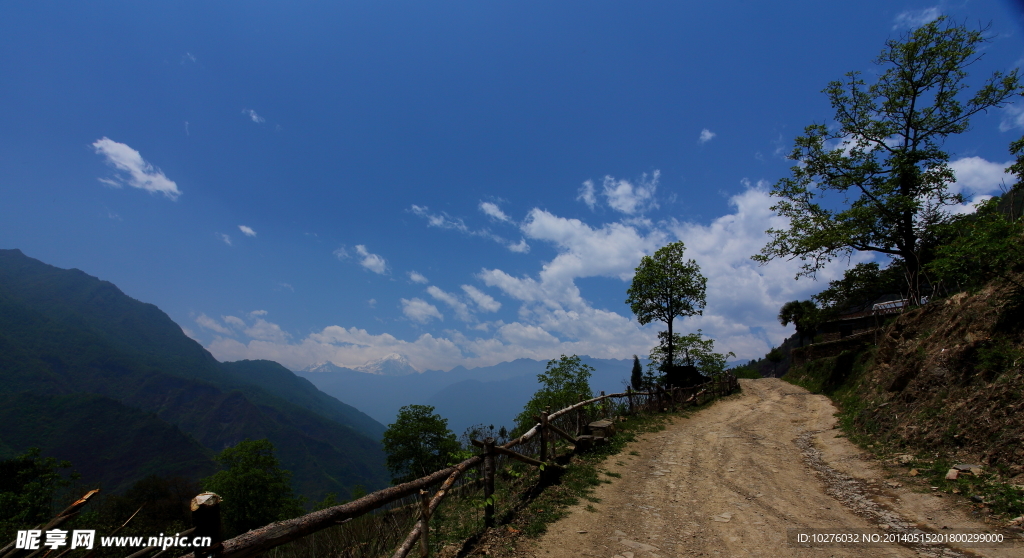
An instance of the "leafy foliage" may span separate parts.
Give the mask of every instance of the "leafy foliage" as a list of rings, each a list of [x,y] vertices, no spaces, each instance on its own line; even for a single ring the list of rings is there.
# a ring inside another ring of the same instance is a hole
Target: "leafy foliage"
[[[945,282],[960,288],[976,287],[997,277],[1010,277],[1008,273],[1024,271],[1024,223],[1021,219],[1011,220],[997,210],[999,200],[994,198],[981,204],[976,214],[958,218],[950,228],[955,231],[955,237],[948,243],[938,247],[936,259],[926,267]]]
[[[434,407],[427,405],[408,405],[400,409],[395,423],[389,425],[384,434],[382,445],[387,455],[386,464],[392,475],[392,483],[397,484],[415,479],[446,467],[453,461],[453,457],[459,455],[462,448],[456,436],[448,427],[447,420],[434,413]]]
[[[700,374],[708,378],[713,378],[724,373],[728,357],[735,357],[734,353],[730,352],[723,354],[714,352],[714,340],[709,337],[705,339],[701,329],[696,332],[684,335],[674,334],[673,345],[676,349],[673,365],[678,366],[694,366]],[[656,363],[667,362],[668,345],[667,332],[659,332],[660,344],[651,350],[648,371],[648,387],[654,382],[660,381],[660,377],[656,371]]]
[[[635,390],[640,390],[643,386],[643,369],[636,354],[634,354],[634,360],[631,372],[630,381],[631,387]]]
[[[778,317],[779,321],[784,327],[792,323],[795,325],[801,346],[805,338],[809,336],[812,338],[820,322],[820,316],[818,308],[812,301],[807,300],[805,301],[791,301],[784,304],[781,308]]]
[[[74,472],[66,477],[61,473],[61,469],[68,469],[72,465],[67,461],[59,461],[52,457],[42,457],[39,448],[30,448],[27,452],[11,459],[0,462],[0,534],[8,535],[10,531],[19,528],[30,528],[47,521],[54,515],[54,498],[58,490],[69,485],[71,479],[78,478]]]
[[[678,241],[658,249],[653,256],[644,256],[635,271],[635,275],[627,292],[627,302],[641,325],[645,325],[655,320],[666,322],[667,328],[666,364],[674,361],[673,337],[673,320],[678,317],[701,315],[706,303],[706,278],[700,273],[700,269],[694,259],[684,261],[685,247],[684,242]]]
[[[578,402],[581,395],[588,399],[593,397],[589,383],[589,379],[592,375],[594,368],[581,362],[579,356],[562,356],[558,359],[549,360],[545,371],[537,376],[541,387],[525,406],[523,411],[516,417],[516,428],[512,434],[517,435],[527,430],[535,424],[534,416],[538,415],[548,407],[555,411]]]
[[[303,512],[302,499],[294,497],[290,484],[290,472],[283,470],[274,454],[274,445],[266,439],[256,440],[246,439],[234,446],[225,449],[215,459],[227,469],[218,472],[203,481],[204,488],[223,497],[222,517],[229,534],[238,534],[269,523],[298,516]]]
[[[905,281],[902,269],[902,260],[897,258],[883,269],[875,262],[857,264],[845,272],[842,279],[830,281],[828,287],[812,297],[822,308],[826,315],[838,313],[842,311],[862,308],[883,295],[901,292]]]
[[[779,200],[771,209],[789,220],[789,228],[768,230],[771,240],[754,259],[763,263],[776,258],[800,258],[804,263],[799,275],[812,276],[834,257],[848,256],[855,251],[872,251],[903,258],[913,299],[917,299],[919,270],[924,263],[922,239],[928,236],[929,229],[949,219],[943,208],[963,200],[948,188],[954,180],[948,154],[940,148],[946,137],[968,130],[970,116],[1004,104],[1022,89],[1015,69],[1006,76],[996,71],[971,98],[964,100],[966,68],[981,57],[977,52],[986,40],[981,31],[969,30],[942,17],[913,31],[898,41],[890,39],[875,62],[885,68],[871,86],[856,72],[848,73],[844,81],[834,81],[824,90],[834,107],[836,126],[817,124],[806,127],[804,136],[798,137],[790,158],[800,163],[792,168],[792,177],[779,180],[771,194]],[[836,192],[845,201],[840,202],[827,194]]]

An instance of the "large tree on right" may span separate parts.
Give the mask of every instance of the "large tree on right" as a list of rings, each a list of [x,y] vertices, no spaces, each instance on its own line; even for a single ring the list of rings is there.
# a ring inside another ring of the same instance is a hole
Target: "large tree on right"
[[[854,251],[871,251],[897,258],[904,267],[910,299],[919,300],[921,267],[928,261],[930,230],[948,217],[946,207],[964,201],[949,189],[955,178],[942,145],[948,136],[968,131],[971,116],[1005,104],[1022,90],[1016,69],[1006,75],[996,72],[969,96],[966,69],[980,58],[979,48],[986,40],[983,34],[942,17],[903,36],[900,40],[889,40],[875,62],[884,69],[869,86],[858,72],[847,73],[845,80],[832,82],[825,90],[835,111],[835,125],[811,124],[797,140],[790,158],[798,162],[789,178],[784,178],[772,187],[771,195],[779,199],[771,209],[789,220],[789,228],[768,230],[771,240],[754,259],[763,263],[778,258],[798,258],[804,262],[798,276],[812,276],[833,258],[851,255]]]

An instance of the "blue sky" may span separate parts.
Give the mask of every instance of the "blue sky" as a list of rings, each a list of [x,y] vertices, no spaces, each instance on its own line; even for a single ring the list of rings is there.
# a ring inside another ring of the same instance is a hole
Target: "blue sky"
[[[793,139],[812,122],[828,122],[832,112],[821,89],[851,70],[871,75],[884,42],[941,13],[973,25],[991,23],[985,57],[970,70],[975,79],[1019,66],[1024,58],[1021,10],[1011,1],[921,2],[448,2],[356,1],[346,2],[5,2],[0,17],[0,247],[15,248],[53,265],[78,268],[114,283],[135,298],[156,304],[220,359],[272,358],[295,370],[326,359],[347,367],[398,352],[419,369],[487,365],[520,357],[553,358],[564,352],[619,359],[649,351],[660,323],[640,328],[622,300],[639,257],[681,238],[710,280],[706,314],[677,323],[677,331],[703,330],[740,358],[757,358],[792,332],[774,320],[781,303],[818,292],[824,283],[793,279],[797,264],[780,261],[761,268],[747,259],[765,243],[764,229],[782,224],[770,212],[769,186],[788,174]],[[1024,102],[974,118],[971,132],[948,141],[960,189],[971,197],[997,192],[1010,142],[1024,134]],[[821,274],[822,281],[841,275],[845,261]]]

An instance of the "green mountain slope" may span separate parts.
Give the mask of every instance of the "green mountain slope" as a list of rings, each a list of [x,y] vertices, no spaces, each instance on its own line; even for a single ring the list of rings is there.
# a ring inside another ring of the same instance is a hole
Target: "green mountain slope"
[[[29,432],[43,428],[43,418],[57,412],[55,396],[85,394],[102,395],[92,406],[115,402],[171,425],[193,438],[211,454],[246,438],[267,438],[274,443],[283,466],[294,473],[293,483],[299,493],[318,499],[330,490],[344,496],[355,483],[374,488],[388,482],[374,426],[355,410],[311,393],[297,378],[292,382],[267,363],[223,365],[182,332],[180,328],[155,306],[132,300],[112,285],[75,270],[62,270],[26,257],[18,250],[0,250],[0,396],[12,396],[27,392],[39,395],[32,413],[18,420],[16,429],[0,421],[0,442],[17,453],[32,445],[42,445],[43,437],[15,436],[14,432]],[[81,408],[72,406],[63,419],[80,429],[105,428]],[[62,456],[84,471],[97,466],[97,449]],[[169,463],[176,463],[169,455],[180,449],[170,442],[160,449]],[[183,465],[172,473],[189,475],[191,466]],[[126,478],[121,482],[106,480],[119,486],[134,480]],[[57,439],[73,439],[73,430]],[[374,438],[361,434],[368,429]],[[145,476],[140,468],[136,480]]]

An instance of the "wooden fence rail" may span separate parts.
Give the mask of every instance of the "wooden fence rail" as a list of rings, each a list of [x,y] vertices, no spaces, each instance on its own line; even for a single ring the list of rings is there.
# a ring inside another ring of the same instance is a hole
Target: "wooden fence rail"
[[[615,405],[628,414],[676,409],[677,405],[699,405],[718,396],[730,393],[739,386],[735,376],[727,374],[697,386],[688,388],[657,389],[650,392],[628,391],[590,398],[554,412],[547,410],[537,417],[537,424],[518,437],[498,446],[492,438],[472,441],[483,453],[418,479],[377,491],[350,502],[258,528],[225,541],[220,541],[219,496],[209,493],[200,494],[192,502],[194,533],[212,537],[212,546],[183,555],[178,558],[248,558],[330,527],[342,524],[404,498],[419,496],[419,519],[391,558],[405,558],[420,541],[420,556],[428,556],[429,520],[462,475],[477,466],[484,464],[485,526],[494,525],[494,507],[492,499],[497,458],[501,456],[547,470],[559,470],[553,435],[559,436],[578,448],[587,425],[596,417],[613,418],[612,401],[626,399],[625,403]],[[67,521],[98,491],[92,491],[60,514],[42,529],[48,529]],[[0,549],[0,558],[35,558],[36,553],[15,549],[13,542]],[[131,558],[141,558],[153,550],[147,548],[134,553]],[[431,496],[427,489],[440,483],[438,490]],[[528,446],[525,451],[513,451],[517,446]],[[534,445],[539,459],[531,456]]]

